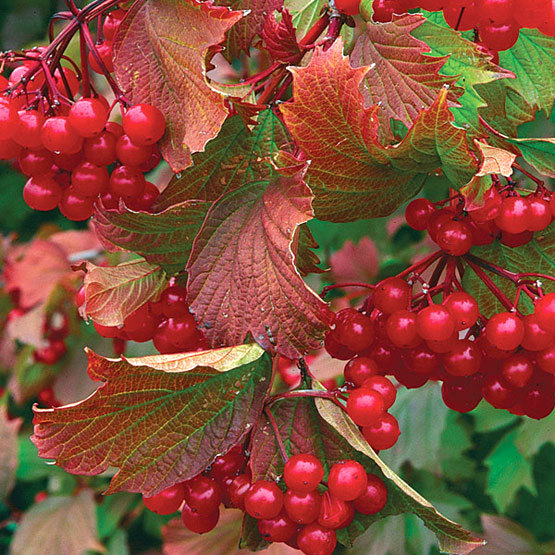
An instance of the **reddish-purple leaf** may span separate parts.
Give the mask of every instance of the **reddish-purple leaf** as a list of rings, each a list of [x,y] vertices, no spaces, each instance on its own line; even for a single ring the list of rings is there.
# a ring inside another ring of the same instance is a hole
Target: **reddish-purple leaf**
[[[305,276],[311,273],[323,273],[326,271],[318,267],[320,260],[313,249],[318,248],[318,244],[315,240],[307,224],[303,224],[297,228],[297,232],[294,237],[291,249],[295,256],[296,267],[301,275]]]
[[[250,47],[256,35],[260,34],[264,26],[265,22],[273,11],[281,9],[283,5],[283,0],[221,0],[218,4],[227,6],[234,10],[243,10],[248,12],[245,17],[236,23],[227,33],[226,47],[223,53],[228,60],[239,57],[242,52],[248,53]]]
[[[162,153],[174,171],[180,171],[191,164],[191,152],[202,151],[207,142],[217,134],[227,115],[223,96],[209,87],[205,75],[206,68],[205,63],[209,50],[223,41],[227,30],[243,17],[243,13],[231,11],[225,7],[216,7],[211,2],[160,0],[153,1],[136,1],[119,28],[114,46],[116,79],[128,98],[134,103],[147,102],[159,108],[166,117],[167,131],[161,143]]]
[[[237,347],[185,355],[161,355],[136,359],[107,359],[89,351],[89,374],[94,380],[105,382],[93,395],[80,402],[54,409],[35,409],[33,440],[43,458],[53,459],[57,465],[74,474],[97,475],[111,466],[119,468],[110,485],[108,493],[124,490],[153,495],[176,483],[193,477],[205,469],[216,457],[237,443],[257,420],[270,384],[271,358],[257,346],[242,345]]]
[[[350,57],[354,67],[367,66],[371,68],[364,78],[362,92],[368,105],[380,104],[381,110],[377,113],[383,130],[388,138],[391,134],[389,123],[390,119],[397,119],[410,127],[422,109],[429,108],[433,103],[442,87],[446,84],[451,85],[448,97],[451,105],[453,100],[462,94],[464,90],[451,86],[457,81],[458,77],[439,75],[448,57],[437,57],[427,55],[431,50],[428,44],[411,36],[411,31],[427,20],[421,14],[408,14],[401,17],[395,17],[392,22],[378,25],[366,22],[365,31],[357,40]]]
[[[273,59],[289,63],[294,63],[299,59],[300,49],[296,39],[296,32],[292,20],[292,16],[288,10],[284,9],[281,14],[281,18],[278,23],[275,13],[271,14],[267,19],[262,32],[262,36],[266,50],[271,54]]]
[[[300,177],[288,178],[282,177],[267,184],[255,181],[223,197],[209,212],[204,226],[195,241],[188,266],[189,275],[188,288],[191,308],[206,328],[204,333],[214,346],[241,343],[249,334],[264,348],[273,349],[287,357],[294,358],[320,345],[324,333],[331,323],[333,314],[328,307],[302,280],[296,269],[291,245],[298,226],[312,218],[310,191]]]
[[[314,195],[314,210],[317,218],[333,221],[345,221],[387,215],[419,191],[428,173],[440,167],[456,189],[465,185],[477,171],[477,163],[467,144],[465,132],[452,126],[453,118],[447,104],[448,89],[443,88],[430,108],[421,112],[403,140],[399,144],[385,147],[378,142],[378,106],[366,109],[359,87],[369,68],[352,68],[342,53],[342,42],[337,40],[328,51],[316,50],[308,66],[293,69],[294,87],[294,101],[281,106],[285,121],[297,144],[311,161],[305,178]]]

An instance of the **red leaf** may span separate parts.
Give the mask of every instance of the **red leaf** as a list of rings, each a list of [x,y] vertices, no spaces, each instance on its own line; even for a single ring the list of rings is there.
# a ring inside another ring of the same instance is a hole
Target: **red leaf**
[[[383,147],[378,140],[378,106],[366,109],[359,87],[369,68],[352,68],[342,53],[342,44],[338,39],[328,51],[316,50],[308,66],[292,69],[294,81],[294,101],[281,106],[285,121],[297,144],[311,161],[305,178],[315,196],[313,204],[316,218],[338,222],[387,215],[419,191],[428,173],[440,166],[448,179],[458,188],[467,183],[476,172],[477,163],[466,142],[465,132],[452,126],[453,117],[447,105],[447,89],[442,89],[432,106],[419,114],[403,141],[397,145]]]
[[[192,310],[206,327],[205,334],[214,346],[241,343],[250,332],[256,341],[266,349],[273,349],[290,358],[297,358],[300,353],[319,347],[324,333],[331,323],[333,315],[327,306],[302,280],[295,267],[291,244],[298,226],[312,218],[311,197],[305,184],[299,177],[289,178],[282,177],[269,183],[253,182],[228,194],[212,208],[202,229],[195,241],[188,266],[189,275],[188,290]]]
[[[244,14],[221,7],[216,7],[211,2],[158,0],[154,2],[137,1],[133,6],[120,26],[114,46],[116,79],[128,98],[134,103],[147,102],[159,108],[166,115],[167,131],[161,143],[162,153],[174,171],[180,171],[191,164],[191,152],[201,151],[209,140],[216,136],[227,115],[223,96],[210,88],[205,77],[205,60],[210,48],[222,42],[226,33]]]
[[[238,347],[183,355],[161,355],[136,359],[107,359],[89,351],[89,374],[93,380],[105,382],[94,394],[81,402],[54,409],[35,409],[33,440],[41,457],[52,459],[68,472],[95,476],[111,466],[120,468],[110,484],[109,493],[125,490],[153,495],[178,482],[191,478],[205,469],[218,454],[225,452],[239,441],[258,418],[270,383],[271,361],[269,356],[253,345],[242,345]]]
[[[377,276],[379,269],[379,262],[378,251],[374,242],[368,237],[363,237],[356,245],[348,239],[344,244],[340,250],[333,253],[330,259],[331,272],[332,272],[335,282],[340,283],[359,282],[368,283]]]
[[[234,10],[243,10],[248,12],[243,19],[238,22],[228,31],[226,45],[226,49],[222,52],[228,60],[239,57],[242,52],[248,52],[255,36],[261,33],[264,26],[265,22],[274,10],[280,10],[283,5],[283,0],[221,0],[219,4],[227,6]]]
[[[264,39],[265,47],[275,60],[292,63],[297,61],[301,52],[296,39],[296,32],[292,22],[292,17],[288,10],[283,9],[280,22],[276,21],[276,14],[272,13],[267,19],[262,32],[262,38]]]
[[[18,431],[22,422],[20,418],[9,420],[6,406],[0,406],[0,451],[3,455],[0,459],[0,500],[5,500],[11,492],[16,480],[16,471],[18,464]]]
[[[444,84],[452,85],[458,80],[457,76],[445,76],[438,74],[449,57],[438,57],[425,55],[431,51],[429,46],[411,35],[412,31],[427,20],[419,14],[408,14],[401,17],[396,16],[392,22],[381,24],[366,23],[365,32],[358,38],[350,57],[354,67],[371,66],[363,81],[363,95],[368,105],[381,104],[382,109],[377,113],[385,133],[390,136],[389,120],[393,118],[401,121],[409,128],[422,109],[430,107]],[[449,99],[451,102],[464,91],[460,88],[450,86]]]

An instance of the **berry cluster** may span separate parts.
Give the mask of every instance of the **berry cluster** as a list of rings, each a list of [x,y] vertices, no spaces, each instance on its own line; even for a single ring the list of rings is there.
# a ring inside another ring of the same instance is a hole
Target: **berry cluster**
[[[405,217],[409,226],[420,231],[426,230],[433,241],[448,254],[458,256],[466,254],[472,246],[481,246],[490,244],[497,239],[503,244],[509,247],[519,247],[532,240],[534,232],[542,231],[550,225],[555,215],[555,196],[541,188],[535,193],[523,196],[513,189],[499,191],[495,185],[484,194],[483,205],[467,213],[462,202],[455,206],[446,206],[438,210],[433,203],[423,198],[413,200],[405,209]]]
[[[518,38],[520,28],[536,28],[546,35],[553,36],[555,28],[555,5],[549,0],[537,0],[533,2],[522,0],[374,0],[372,5],[373,9],[373,21],[378,22],[390,22],[395,14],[402,14],[410,10],[420,8],[430,11],[443,11],[444,18],[451,28],[461,31],[477,29],[481,44],[495,52],[506,50],[514,45]],[[335,4],[338,10],[347,15],[356,15],[359,11],[360,0],[336,0]]]
[[[145,303],[128,316],[121,327],[115,326],[106,326],[93,322],[95,329],[102,337],[114,339],[114,346],[119,355],[123,353],[126,341],[145,342],[152,340],[156,349],[163,354],[192,351],[206,347],[202,333],[197,327],[194,315],[190,311],[187,302],[187,294],[186,289],[172,282],[162,293],[158,301]],[[79,291],[77,297],[77,303],[80,308],[86,302],[84,286]]]
[[[82,86],[77,75],[71,68],[57,68],[52,74],[44,59],[48,49],[41,47],[23,53],[12,64],[19,63],[7,79],[0,75],[0,90],[6,94],[0,98],[0,160],[14,160],[15,165],[28,179],[23,190],[24,199],[31,208],[41,211],[48,211],[58,207],[64,216],[71,220],[86,220],[93,214],[95,201],[100,197],[105,207],[117,210],[121,198],[132,210],[148,211],[159,193],[157,187],[146,180],[144,174],[154,169],[162,161],[157,143],[165,133],[165,118],[157,108],[148,104],[136,104],[123,112],[122,125],[109,119],[111,108],[105,97],[91,92],[90,82],[83,86],[83,96],[74,101]],[[89,59],[92,69],[101,73],[113,70],[111,43],[105,42],[90,50]],[[105,38],[113,37],[125,12],[116,9],[105,17],[103,28]],[[96,62],[97,55],[102,58],[104,69]]]
[[[388,493],[384,482],[375,474],[367,474],[362,465],[351,459],[332,465],[326,482],[322,482],[325,474],[321,460],[310,454],[299,454],[291,456],[285,463],[283,477],[285,492],[274,482],[266,480],[252,481],[247,465],[247,457],[241,446],[236,446],[223,456],[217,458],[208,470],[192,479],[175,485],[152,497],[143,497],[144,504],[151,510],[160,514],[170,514],[180,509],[183,523],[189,530],[201,534],[212,530],[218,522],[221,504],[242,510],[257,520],[260,534],[267,542],[283,542],[309,555],[330,555],[336,547],[336,530],[347,527],[353,520],[357,511],[365,515],[376,514],[383,509],[387,501]]]

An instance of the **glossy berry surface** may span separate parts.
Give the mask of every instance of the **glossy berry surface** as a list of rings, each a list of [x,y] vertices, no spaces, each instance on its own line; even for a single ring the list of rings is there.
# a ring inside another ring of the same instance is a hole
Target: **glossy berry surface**
[[[360,463],[352,460],[348,460],[333,465],[330,470],[328,478],[328,486],[331,494],[341,500],[346,501],[351,501],[358,497],[365,490],[367,483],[366,472]]]
[[[382,479],[374,474],[367,474],[367,485],[365,491],[353,501],[354,508],[360,513],[366,515],[375,514],[383,510],[387,502],[388,496],[387,489]]]
[[[123,129],[133,143],[139,146],[151,145],[157,142],[163,136],[165,129],[165,120],[163,114],[154,106],[147,104],[138,104],[129,108],[123,117],[122,121]]]
[[[323,478],[324,474],[324,469],[322,464],[318,458],[310,454],[298,454],[290,457],[284,467],[284,481],[288,488],[298,493],[303,493],[313,491],[318,485]]]
[[[184,492],[182,484],[176,484],[151,497],[143,496],[143,502],[148,509],[160,515],[168,515],[177,511],[183,502],[184,496]]]
[[[357,425],[362,426],[368,426],[374,423],[377,419],[385,410],[385,402],[380,393],[374,390],[363,388],[352,390],[349,395],[346,406],[348,414]]]
[[[276,517],[280,512],[283,506],[284,496],[282,491],[275,483],[261,480],[254,483],[245,494],[244,499],[244,506],[247,513],[257,519],[270,519]]]

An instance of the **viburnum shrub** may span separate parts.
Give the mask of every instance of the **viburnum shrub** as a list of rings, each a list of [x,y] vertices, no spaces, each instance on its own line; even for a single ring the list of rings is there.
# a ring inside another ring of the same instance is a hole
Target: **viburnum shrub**
[[[496,0],[323,2],[307,11],[309,2],[252,2],[179,0],[96,0],[81,8],[67,0],[68,10],[55,16],[49,45],[1,53],[0,155],[28,178],[20,194],[30,208],[41,212],[57,209],[70,221],[90,221],[90,230],[47,235],[8,256],[4,276],[12,306],[5,322],[11,338],[34,346],[27,353],[48,375],[35,392],[33,441],[40,455],[73,474],[95,475],[117,468],[106,493],[141,492],[145,509],[166,516],[180,511],[182,525],[197,535],[213,531],[229,507],[243,512],[240,546],[254,551],[280,541],[309,555],[330,555],[339,543],[347,547],[378,518],[412,512],[437,534],[442,551],[468,554],[482,540],[439,514],[381,460],[378,452],[399,448],[398,392],[438,382],[447,408],[466,414],[483,402],[512,415],[541,420],[555,408],[555,201],[547,179],[555,177],[552,139],[517,137],[517,126],[552,108],[550,59],[555,20],[551,1]],[[407,259],[383,260],[339,254],[319,296],[302,277],[321,272],[310,221],[346,223],[386,216],[400,210],[387,225],[389,234],[399,228],[419,246]],[[78,313],[98,336],[111,340],[116,358],[106,358],[88,349],[88,375],[101,386],[82,401],[61,406],[51,385]],[[53,284],[43,295],[21,286],[28,272],[40,280],[46,257]],[[340,371],[317,380],[321,359]],[[41,324],[28,341],[27,321]],[[147,356],[131,357],[139,342]]]

